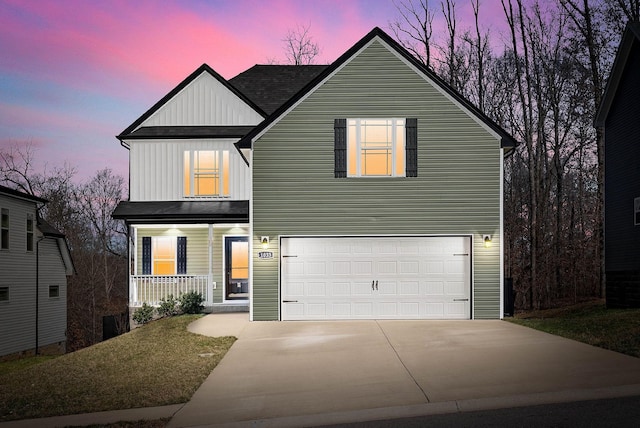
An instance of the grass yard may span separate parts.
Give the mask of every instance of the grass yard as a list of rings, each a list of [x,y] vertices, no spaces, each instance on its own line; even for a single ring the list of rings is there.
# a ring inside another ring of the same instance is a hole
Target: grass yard
[[[187,402],[236,340],[232,337],[211,338],[188,332],[185,327],[201,315],[184,315],[152,322],[123,335],[82,350],[35,364],[16,368],[14,362],[0,363],[0,422],[11,420],[173,404]]]
[[[604,301],[592,301],[569,307],[520,313],[513,318],[504,318],[511,322],[596,346],[633,356],[640,357],[640,309],[606,309]]]

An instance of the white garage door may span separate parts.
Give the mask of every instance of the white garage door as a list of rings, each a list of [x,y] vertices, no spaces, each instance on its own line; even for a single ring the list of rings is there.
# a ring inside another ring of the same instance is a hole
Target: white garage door
[[[470,237],[290,237],[281,239],[281,310],[283,320],[343,319],[469,319],[471,312],[470,286],[471,268]]]

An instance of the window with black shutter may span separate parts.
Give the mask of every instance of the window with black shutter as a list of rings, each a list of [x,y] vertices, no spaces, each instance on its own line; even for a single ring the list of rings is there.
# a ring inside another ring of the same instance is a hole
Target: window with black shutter
[[[349,118],[347,119],[335,119],[334,123],[335,177],[417,177],[417,118]]]

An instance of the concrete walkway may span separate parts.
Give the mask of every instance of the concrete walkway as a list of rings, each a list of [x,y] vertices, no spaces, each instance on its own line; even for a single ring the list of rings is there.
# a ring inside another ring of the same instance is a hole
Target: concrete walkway
[[[147,409],[136,409],[1,423],[0,428],[75,426],[172,417],[169,427],[220,426],[241,427],[288,427],[311,426],[543,404],[640,395],[640,359],[597,348],[502,321],[432,321],[248,322],[248,313],[211,314],[191,324],[188,331],[211,336],[233,335],[239,338],[188,403]]]

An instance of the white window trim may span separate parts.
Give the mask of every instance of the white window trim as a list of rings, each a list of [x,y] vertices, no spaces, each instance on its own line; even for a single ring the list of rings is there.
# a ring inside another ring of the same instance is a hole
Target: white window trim
[[[0,251],[10,251],[11,248],[10,241],[11,220],[10,211],[8,208],[0,208],[0,234],[2,233],[3,230],[7,230],[7,246],[6,248],[2,247],[1,236],[1,234],[0,236]],[[8,224],[6,227],[2,225],[2,219],[1,215],[5,213],[6,213],[8,220]]]
[[[396,170],[397,142],[397,127],[400,120],[405,128],[404,136],[403,149],[406,153],[406,119],[395,117],[381,117],[379,118],[347,118],[346,128],[347,166],[347,177],[364,178],[406,177],[406,154],[404,157],[404,170],[402,174],[398,174]],[[362,145],[361,137],[362,121],[369,120],[390,120],[392,128],[391,133],[392,138],[391,145],[391,161],[392,173],[389,175],[364,175],[362,172],[361,159]],[[350,174],[350,161],[351,157],[350,148],[350,121],[355,121],[356,127],[356,174]]]
[[[35,221],[34,216],[30,213],[28,213],[25,225],[26,234],[25,249],[26,252],[31,253],[35,250]],[[28,224],[30,219],[32,228],[29,232]],[[29,249],[29,240],[28,242],[30,236],[31,240],[31,249]]]
[[[157,239],[166,239],[170,238],[173,240],[174,254],[173,260],[174,266],[173,273],[167,276],[177,276],[177,269],[178,261],[177,246],[178,248],[177,242],[178,236],[151,236],[151,269],[152,275],[160,275],[156,273],[155,243]],[[169,260],[167,259],[160,259],[163,260]]]
[[[49,299],[53,300],[60,299],[60,294],[61,286],[59,285],[49,285],[48,291],[48,295]],[[57,295],[53,296],[51,296],[51,292],[54,287],[56,287]]]
[[[188,193],[185,193],[185,183],[183,183],[182,190],[185,199],[228,199],[231,195],[224,195],[224,189],[226,184],[230,188],[230,183],[225,183],[224,164],[224,157],[226,152],[228,159],[228,166],[227,177],[230,182],[231,155],[229,150],[223,149],[191,149],[183,151],[183,168],[185,168],[184,156],[188,153],[189,157],[188,167],[189,169],[189,189]],[[196,177],[194,165],[195,154],[198,152],[210,152],[208,151],[216,153],[219,168],[217,170],[219,182],[218,190],[218,194],[206,195],[198,195],[194,194],[195,177]],[[182,175],[184,181],[186,170]]]

